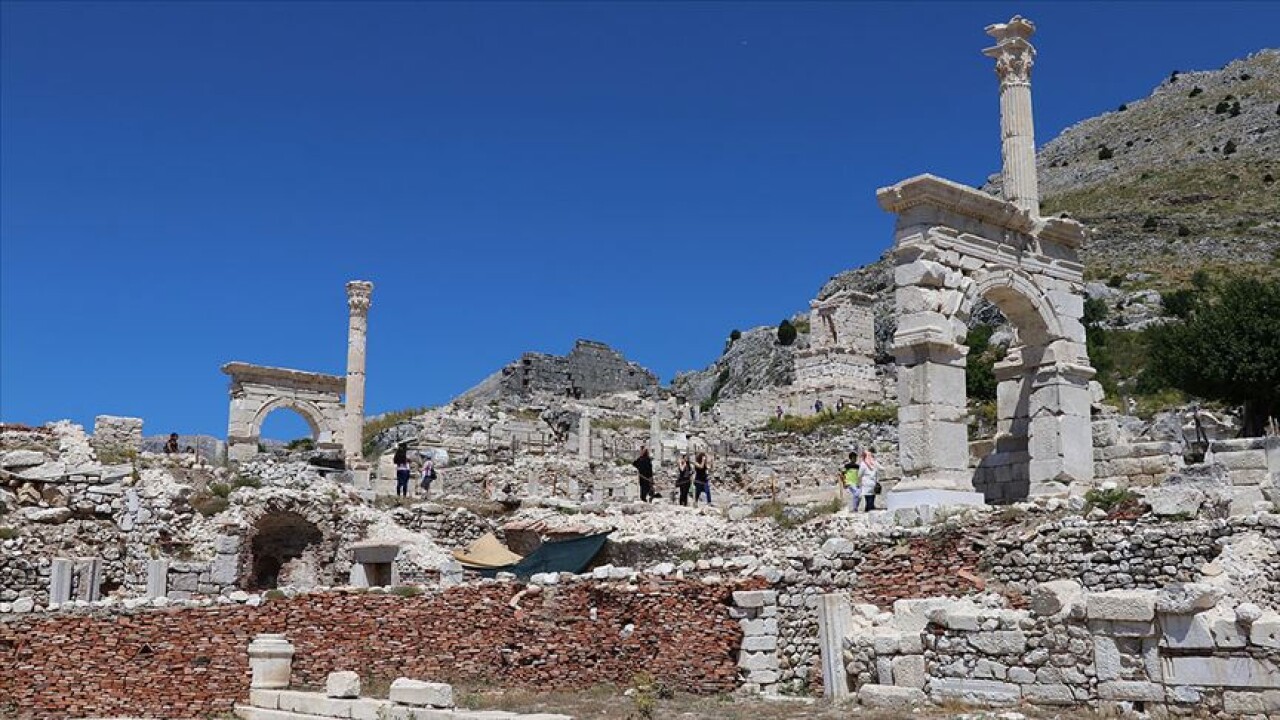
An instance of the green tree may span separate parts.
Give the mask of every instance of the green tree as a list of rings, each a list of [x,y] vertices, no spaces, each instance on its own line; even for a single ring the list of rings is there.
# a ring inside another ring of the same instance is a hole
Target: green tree
[[[1173,386],[1195,396],[1241,404],[1244,410],[1243,433],[1247,436],[1262,435],[1268,418],[1280,413],[1280,281],[1233,277],[1216,284],[1210,291],[1200,296],[1184,322],[1149,329],[1151,372]]]
[[[970,348],[966,361],[966,393],[970,401],[990,402],[996,399],[997,382],[994,375],[994,365],[1004,354],[1001,348],[991,346],[989,342],[995,328],[987,325],[979,325],[971,328],[966,337],[966,345]]]
[[[798,335],[798,331],[790,320],[784,319],[779,325],[777,331],[778,342],[782,345],[788,346],[794,343]]]

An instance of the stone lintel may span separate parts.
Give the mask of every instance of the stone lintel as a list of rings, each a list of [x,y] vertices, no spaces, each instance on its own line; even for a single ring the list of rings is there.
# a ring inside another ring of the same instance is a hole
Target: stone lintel
[[[231,377],[236,383],[260,383],[280,388],[315,390],[338,394],[345,392],[346,378],[337,376],[291,369],[257,365],[235,361],[223,365],[221,369],[223,373]]]
[[[1084,227],[1076,221],[1064,218],[1037,218],[1008,201],[989,195],[977,189],[926,173],[877,190],[877,200],[882,209],[899,215],[918,206],[928,206],[970,218],[1005,229],[1073,248],[1082,247],[1085,238]]]
[[[810,309],[835,308],[847,302],[858,304],[871,305],[876,298],[872,295],[852,290],[843,290],[825,298],[810,300]]]

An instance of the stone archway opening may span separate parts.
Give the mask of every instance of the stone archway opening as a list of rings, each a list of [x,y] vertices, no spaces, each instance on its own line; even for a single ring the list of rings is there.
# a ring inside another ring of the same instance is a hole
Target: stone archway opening
[[[320,435],[320,428],[312,417],[286,402],[280,402],[261,411],[257,431],[260,441],[267,440],[282,441],[288,443],[309,440],[309,443],[301,443],[296,449],[303,450],[314,449]]]
[[[305,420],[311,432],[315,449],[338,451],[342,450],[344,407],[342,396],[347,381],[336,376],[233,362],[223,366],[222,371],[231,377],[231,397],[228,432],[228,459],[234,461],[246,460],[257,454],[262,424],[268,415],[281,408],[292,410]]]
[[[249,566],[250,576],[247,583],[251,589],[260,590],[275,588],[281,584],[281,577],[291,564],[305,556],[308,550],[319,547],[323,539],[323,534],[317,526],[299,513],[285,511],[265,513],[256,523],[250,548],[251,556]]]

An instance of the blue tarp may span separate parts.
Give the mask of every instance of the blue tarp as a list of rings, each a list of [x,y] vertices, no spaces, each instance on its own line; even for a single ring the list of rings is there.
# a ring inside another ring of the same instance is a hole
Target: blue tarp
[[[483,577],[495,577],[498,572],[510,572],[522,579],[527,579],[534,574],[556,572],[581,573],[604,545],[608,538],[609,532],[597,534],[564,540],[545,542],[532,553],[514,565],[490,568],[467,568],[478,571]]]

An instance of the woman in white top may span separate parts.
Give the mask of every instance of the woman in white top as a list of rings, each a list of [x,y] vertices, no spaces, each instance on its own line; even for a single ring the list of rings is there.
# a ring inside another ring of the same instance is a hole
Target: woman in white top
[[[872,451],[868,448],[863,451],[860,464],[860,495],[866,499],[866,511],[869,512],[875,509],[875,496],[878,490],[878,473],[879,467]]]

